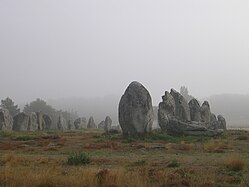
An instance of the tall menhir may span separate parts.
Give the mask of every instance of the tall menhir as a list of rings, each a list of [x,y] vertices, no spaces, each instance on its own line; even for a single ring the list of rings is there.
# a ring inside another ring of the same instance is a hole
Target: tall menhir
[[[125,136],[130,135],[142,135],[150,131],[151,131],[153,122],[153,113],[152,100],[150,95],[148,91],[141,83],[134,81],[129,85],[124,94],[121,98],[119,105],[119,122],[122,129],[123,133]]]

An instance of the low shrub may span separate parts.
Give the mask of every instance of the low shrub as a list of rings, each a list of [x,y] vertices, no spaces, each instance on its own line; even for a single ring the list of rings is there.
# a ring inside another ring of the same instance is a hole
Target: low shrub
[[[67,158],[67,164],[72,165],[85,165],[90,163],[90,157],[87,153],[83,152],[78,152],[80,153],[71,153]]]

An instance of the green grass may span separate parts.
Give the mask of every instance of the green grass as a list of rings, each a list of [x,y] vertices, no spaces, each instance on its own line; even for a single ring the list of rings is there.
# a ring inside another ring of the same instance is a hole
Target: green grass
[[[108,134],[104,133],[100,135],[96,135],[92,136],[96,139],[96,142],[101,142],[106,140],[110,141],[114,141],[117,140],[122,139],[122,135],[120,134]]]
[[[83,152],[78,152],[80,153],[71,153],[67,158],[67,164],[72,165],[85,165],[90,163],[90,157],[87,153]]]
[[[172,136],[168,135],[165,133],[150,133],[143,136],[128,137],[124,138],[123,139],[122,143],[130,143],[138,141],[151,142],[164,141],[170,143],[179,143],[183,141],[187,143],[203,143],[207,142],[212,138],[208,137],[204,137],[190,136]]]
[[[186,142],[192,143],[199,142],[200,144],[200,142],[204,143],[202,142],[206,142],[211,138],[207,137],[203,137],[189,136],[172,136],[168,135],[165,133],[158,133],[154,134],[154,133],[152,134],[148,134],[145,138],[145,140],[151,140],[155,141],[156,139],[156,141],[161,140],[172,143],[178,143],[183,141]]]
[[[0,131],[0,137],[9,137],[13,136],[13,132],[11,131]]]
[[[13,140],[20,141],[27,141],[35,139],[34,138],[30,136],[19,136],[17,137]]]
[[[171,161],[168,165],[169,168],[173,168],[180,167],[180,164],[178,160],[175,159]]]
[[[140,166],[144,166],[148,164],[147,163],[146,160],[139,160],[131,164],[131,166],[136,167]]]

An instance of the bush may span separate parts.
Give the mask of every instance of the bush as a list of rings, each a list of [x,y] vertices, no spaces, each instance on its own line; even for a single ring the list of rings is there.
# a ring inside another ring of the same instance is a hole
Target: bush
[[[72,165],[85,165],[90,163],[90,157],[87,153],[83,152],[78,152],[80,153],[71,153],[67,158],[67,164]]]

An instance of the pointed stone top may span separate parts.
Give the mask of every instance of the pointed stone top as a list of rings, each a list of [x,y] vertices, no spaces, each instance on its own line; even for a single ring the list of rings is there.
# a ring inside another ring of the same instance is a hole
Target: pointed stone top
[[[202,106],[206,106],[210,107],[210,106],[208,101],[204,101],[204,104],[203,102]]]
[[[144,87],[141,83],[137,81],[134,81],[130,83],[128,87],[128,88],[133,87]]]

